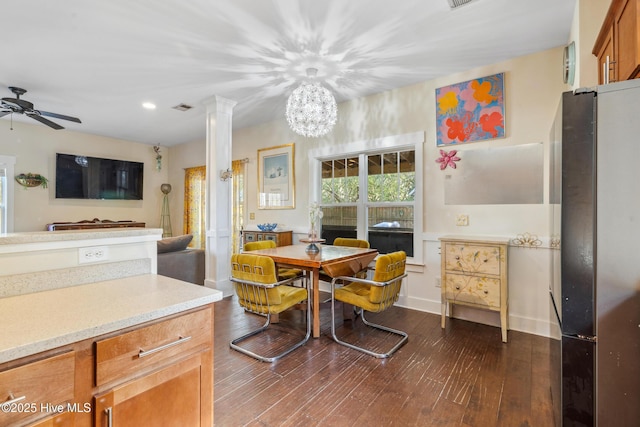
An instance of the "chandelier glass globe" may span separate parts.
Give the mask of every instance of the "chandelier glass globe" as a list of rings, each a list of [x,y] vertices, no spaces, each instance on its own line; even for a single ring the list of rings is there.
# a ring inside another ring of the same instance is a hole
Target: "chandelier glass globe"
[[[299,87],[294,90],[288,99],[286,109],[286,117],[290,127],[296,133],[306,137],[319,137],[325,135],[331,131],[337,120],[337,107],[335,99],[330,91],[316,82],[303,82]]]

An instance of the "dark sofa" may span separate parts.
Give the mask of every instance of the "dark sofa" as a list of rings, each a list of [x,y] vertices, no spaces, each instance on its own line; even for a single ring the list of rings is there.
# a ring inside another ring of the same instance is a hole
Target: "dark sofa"
[[[162,239],[157,242],[157,274],[200,285],[204,285],[205,275],[205,251],[202,249],[195,249],[187,248],[193,237],[191,234],[166,238]]]

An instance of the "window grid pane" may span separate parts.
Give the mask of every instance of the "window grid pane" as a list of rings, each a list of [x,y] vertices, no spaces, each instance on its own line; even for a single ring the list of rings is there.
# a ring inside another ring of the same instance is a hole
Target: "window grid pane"
[[[362,231],[373,247],[383,254],[397,250],[404,250],[409,257],[413,256],[414,214],[415,186],[415,150],[406,150],[362,156],[368,168],[361,173],[366,173],[367,200],[358,200],[360,166],[358,157],[323,161],[321,165],[322,205],[324,216],[322,222],[322,237],[327,240],[327,244],[332,244],[335,237],[349,237],[356,238],[358,233],[358,224],[366,229]],[[357,215],[362,202],[367,214],[367,222],[362,219],[359,223]]]

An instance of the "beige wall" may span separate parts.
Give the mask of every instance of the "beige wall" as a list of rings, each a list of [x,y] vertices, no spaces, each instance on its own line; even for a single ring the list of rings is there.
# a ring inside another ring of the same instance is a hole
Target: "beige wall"
[[[594,44],[611,2],[611,0],[579,0],[576,4],[572,26],[572,30],[568,42],[575,41],[576,47],[576,59],[577,67],[573,89],[581,87],[589,87],[597,85],[598,81],[598,68],[597,59],[592,53]]]
[[[163,168],[158,172],[155,167],[155,155],[152,146],[132,142],[62,130],[56,131],[38,123],[30,124],[14,121],[12,131],[7,118],[0,120],[0,155],[16,156],[15,173],[39,173],[50,180],[49,188],[44,190],[40,187],[25,189],[16,183],[15,187],[14,222],[14,231],[19,232],[44,230],[46,224],[53,222],[86,220],[96,218],[114,220],[133,220],[147,223],[147,227],[158,227],[160,219],[161,197],[160,185],[167,180],[169,159],[169,154],[166,148],[160,149],[163,156]],[[93,200],[55,199],[55,156],[56,152],[144,162],[144,188],[142,201]]]
[[[562,51],[561,47],[395,90],[340,104],[338,124],[328,138],[308,139],[292,133],[284,120],[236,131],[233,136],[233,159],[249,158],[248,212],[256,212],[256,221],[248,221],[248,225],[264,222],[276,222],[287,227],[306,229],[307,212],[309,201],[308,150],[322,146],[344,144],[364,140],[421,131],[426,133],[424,164],[424,178],[425,200],[423,226],[425,232],[441,233],[458,232],[481,234],[513,234],[525,232],[544,234],[548,229],[546,205],[455,206],[445,206],[443,193],[444,177],[435,161],[440,154],[435,142],[435,89],[445,85],[501,72],[505,72],[506,112],[506,138],[457,146],[463,158],[465,150],[524,144],[547,141],[550,128],[562,91],[567,89],[563,82],[561,73]],[[256,189],[257,175],[256,157],[258,149],[291,142],[295,143],[296,210],[258,210]],[[455,226],[454,217],[459,213],[470,214],[470,226],[463,230]]]

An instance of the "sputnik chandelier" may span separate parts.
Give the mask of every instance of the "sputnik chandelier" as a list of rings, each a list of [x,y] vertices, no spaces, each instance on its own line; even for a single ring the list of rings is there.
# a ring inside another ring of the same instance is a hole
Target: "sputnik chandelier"
[[[297,88],[292,93],[288,98],[286,110],[286,117],[290,127],[296,133],[306,137],[319,137],[325,135],[331,131],[337,120],[337,107],[335,99],[331,92],[313,79],[317,73],[317,69],[310,67],[307,71],[307,75],[312,80],[304,82]]]

